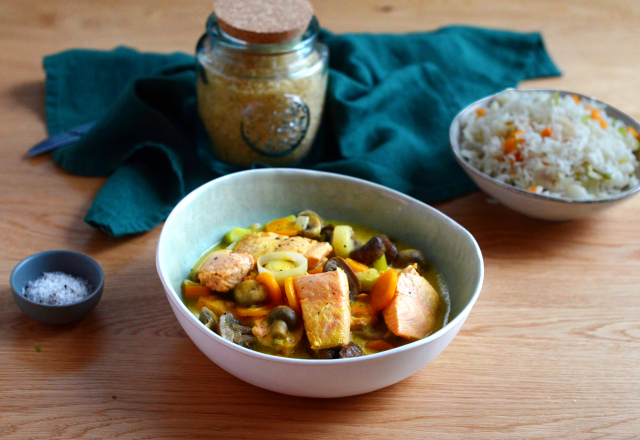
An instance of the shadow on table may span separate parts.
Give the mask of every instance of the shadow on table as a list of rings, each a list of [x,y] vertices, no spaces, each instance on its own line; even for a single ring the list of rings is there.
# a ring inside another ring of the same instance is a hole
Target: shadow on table
[[[485,259],[513,259],[523,260],[544,258],[560,253],[571,243],[588,242],[597,232],[599,222],[590,219],[562,222],[551,222],[529,218],[493,201],[485,193],[477,192],[470,195],[451,201],[435,205],[435,207],[465,227],[476,238]],[[607,214],[601,212],[600,216]]]
[[[54,376],[58,374],[65,374],[70,371],[81,370],[91,364],[102,349],[103,334],[102,329],[104,324],[99,308],[95,309],[81,321],[74,323],[60,326],[44,324],[30,318],[24,314],[13,304],[3,315],[3,338],[7,341],[16,365],[20,365],[26,370],[30,370],[35,374],[44,374]],[[41,351],[37,352],[36,345]]]
[[[22,83],[8,90],[7,95],[15,104],[25,107],[36,115],[41,121],[45,122],[45,92],[46,90],[44,81],[32,81],[30,82]]]
[[[158,390],[162,395],[163,404],[153,409],[164,414],[152,422],[161,433],[177,435],[185,438],[211,431],[228,434],[235,438],[312,438],[321,433],[336,433],[337,427],[348,425],[358,426],[358,412],[392,405],[399,394],[406,391],[406,387],[396,385],[359,396],[328,399],[319,399],[288,396],[265,390],[243,382],[215,365],[198,350],[193,343],[189,342],[170,354],[171,359],[189,359],[191,364],[187,371],[181,361],[167,366],[167,376],[158,381]],[[181,375],[184,388],[175,389],[176,377]],[[171,405],[171,413],[161,406],[168,406],[170,402],[179,402],[179,405]],[[406,382],[414,380],[410,377]]]

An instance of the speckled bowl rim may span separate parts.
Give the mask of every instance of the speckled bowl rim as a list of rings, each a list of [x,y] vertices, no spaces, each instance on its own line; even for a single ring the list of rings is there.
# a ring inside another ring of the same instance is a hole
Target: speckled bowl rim
[[[61,250],[51,250],[39,252],[26,257],[17,264],[12,271],[10,277],[10,283],[12,291],[21,297],[25,301],[34,305],[51,309],[62,309],[78,305],[88,301],[97,294],[102,291],[104,284],[105,278],[103,269],[97,261],[91,257],[80,252],[60,249]],[[61,305],[44,304],[32,301],[24,296],[21,291],[16,289],[15,276],[19,269],[40,257],[51,254],[58,254],[60,253],[73,254],[85,259],[97,268],[100,275],[100,281],[97,286],[93,286],[93,290],[87,297],[77,302]]]
[[[640,191],[640,184],[617,195],[605,198],[590,200],[577,200],[564,197],[555,197],[534,193],[502,182],[490,176],[475,168],[461,156],[459,142],[461,129],[455,130],[456,124],[460,127],[460,121],[466,114],[479,108],[484,107],[497,97],[505,93],[514,91],[519,93],[542,92],[554,93],[558,92],[560,96],[575,95],[587,99],[604,106],[609,115],[621,120],[628,126],[631,126],[640,132],[640,124],[634,119],[612,106],[604,102],[580,93],[555,89],[516,89],[510,88],[503,91],[481,99],[469,105],[457,114],[450,127],[450,147],[458,163],[467,171],[504,189],[525,197],[532,199],[544,200],[550,202],[560,204],[603,204],[616,201],[627,198],[634,195]],[[636,171],[636,176],[640,177],[640,166]]]
[[[484,260],[480,247],[472,234],[460,224],[445,214],[429,205],[402,193],[381,185],[353,177],[327,172],[301,169],[283,168],[268,168],[247,170],[220,177],[202,185],[183,198],[179,204],[174,208],[163,226],[156,249],[156,270],[166,292],[169,301],[174,303],[188,320],[196,324],[196,328],[202,333],[235,351],[240,352],[248,356],[276,363],[291,364],[304,366],[330,364],[368,362],[376,358],[389,356],[427,344],[441,337],[456,327],[462,321],[466,320],[477,300],[483,287],[484,279]],[[162,269],[161,241],[167,224],[171,223],[184,207],[195,200],[201,192],[207,191],[209,187],[222,180],[241,178],[245,174],[249,173],[257,174],[276,173],[287,173],[304,175],[317,183],[318,179],[329,178],[353,182],[360,185],[369,186],[404,200],[424,206],[435,216],[452,223],[452,226],[468,239],[474,248],[478,261],[478,280],[475,289],[468,302],[457,315],[442,328],[425,338],[386,351],[353,358],[325,360],[290,358],[271,355],[247,349],[226,340],[208,329],[190,312],[173,287],[167,276]]]

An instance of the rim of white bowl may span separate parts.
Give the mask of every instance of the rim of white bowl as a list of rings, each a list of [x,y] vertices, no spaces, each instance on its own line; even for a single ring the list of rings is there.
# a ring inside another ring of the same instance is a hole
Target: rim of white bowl
[[[163,225],[156,250],[156,268],[166,293],[168,297],[189,320],[194,323],[201,332],[232,349],[248,356],[270,361],[288,364],[309,365],[333,365],[339,363],[360,362],[381,357],[388,356],[426,344],[433,340],[441,337],[452,329],[469,314],[481,291],[484,279],[484,263],[482,253],[478,244],[473,235],[458,223],[440,211],[422,202],[407,195],[381,185],[353,177],[321,171],[284,168],[268,168],[242,171],[217,178],[195,189],[181,200],[174,208]],[[240,178],[247,174],[266,174],[275,173],[297,174],[316,177],[327,177],[335,179],[348,181],[371,187],[425,207],[435,215],[445,221],[451,222],[452,226],[457,229],[470,240],[476,252],[478,259],[479,280],[471,299],[455,318],[449,322],[441,329],[423,339],[386,351],[353,358],[342,359],[324,360],[289,358],[266,354],[247,349],[224,339],[204,326],[188,309],[173,288],[161,268],[160,259],[160,244],[163,238],[166,227],[177,214],[181,210],[207,188],[222,180],[230,180]]]
[[[616,119],[620,119],[628,125],[633,127],[640,132],[640,124],[636,120],[614,107],[604,102],[589,96],[576,92],[554,89],[517,89],[509,88],[474,102],[466,107],[458,113],[452,122],[449,135],[450,139],[450,147],[457,161],[464,169],[489,182],[507,190],[532,199],[543,200],[560,204],[594,204],[614,202],[632,196],[640,191],[640,185],[629,189],[617,195],[599,199],[587,200],[579,200],[562,197],[556,197],[539,194],[504,183],[475,168],[461,156],[459,143],[460,133],[460,120],[464,115],[481,107],[490,102],[500,95],[505,93],[514,91],[519,93],[542,92],[554,93],[558,92],[560,96],[572,95],[576,95],[582,98],[588,99],[604,106],[606,111],[611,110],[617,114]],[[640,179],[640,168],[636,170],[636,174]],[[458,130],[453,132],[457,122]]]

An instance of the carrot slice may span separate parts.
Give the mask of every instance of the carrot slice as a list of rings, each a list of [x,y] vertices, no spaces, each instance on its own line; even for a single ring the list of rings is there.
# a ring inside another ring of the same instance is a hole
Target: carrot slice
[[[524,132],[519,130],[514,132],[503,142],[504,154],[507,155],[514,151],[518,150],[518,144],[524,142],[524,139],[517,138],[518,135],[524,134]]]
[[[268,306],[252,306],[248,308],[240,306],[237,307],[236,310],[237,315],[244,317],[250,317],[263,316],[268,314],[274,307],[270,305]]]
[[[293,277],[287,277],[284,282],[285,292],[289,307],[299,316],[302,314],[301,307],[297,298],[293,283]]]
[[[537,191],[539,187],[540,186],[534,186],[527,188],[527,191],[536,192],[537,192]]]
[[[507,155],[516,150],[517,150],[517,141],[518,140],[513,137],[509,137],[503,142],[504,154]]]
[[[627,126],[627,131],[631,133],[635,138],[640,140],[640,135],[633,127],[629,126],[628,128]]]
[[[576,104],[580,104],[580,98],[576,95],[575,94],[571,96],[573,97],[573,98],[576,103]]]
[[[324,264],[326,263],[327,259],[325,258],[319,265],[312,269],[307,271],[308,274],[316,274],[321,273],[323,272]]]
[[[590,115],[591,119],[598,120],[602,128],[607,128],[608,125],[607,124],[602,117],[600,113],[599,109],[592,109],[591,116]]]
[[[282,293],[280,287],[275,279],[272,274],[267,272],[263,272],[256,277],[256,281],[262,283],[267,289],[269,298],[271,303],[277,306],[283,304],[282,297]]]
[[[389,269],[382,273],[374,284],[369,295],[371,305],[376,312],[386,308],[394,298],[397,286],[398,276],[397,272],[393,269]]]
[[[386,351],[395,348],[389,343],[385,341],[381,340],[376,340],[365,344],[365,348],[372,350],[381,351]]]
[[[273,220],[266,226],[266,231],[279,234],[279,235],[292,236],[298,235],[299,231],[294,222],[286,218],[281,219]]]
[[[364,264],[347,257],[345,260],[354,271],[355,273],[359,273],[366,272],[369,268],[368,266]]]
[[[213,291],[209,288],[203,285],[183,285],[183,296],[194,297],[209,296],[213,294]]]
[[[515,154],[515,161],[518,162],[523,162],[524,160],[524,156],[523,158],[522,153],[519,149]]]
[[[484,116],[486,114],[486,110],[483,108],[478,108],[476,111],[478,116],[481,117],[479,116]]]
[[[544,137],[550,137],[552,133],[553,129],[552,127],[545,127],[541,132],[541,136]]]

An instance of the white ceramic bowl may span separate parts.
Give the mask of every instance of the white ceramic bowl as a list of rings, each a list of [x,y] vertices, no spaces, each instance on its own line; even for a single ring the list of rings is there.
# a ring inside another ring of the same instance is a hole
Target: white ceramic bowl
[[[618,195],[603,199],[582,201],[565,198],[557,198],[536,194],[501,182],[478,170],[469,164],[460,154],[461,120],[465,115],[476,110],[481,107],[487,107],[492,100],[497,96],[513,89],[508,90],[482,99],[470,105],[459,113],[454,120],[450,129],[450,144],[456,159],[476,185],[506,206],[529,217],[553,221],[563,221],[584,218],[606,209],[613,207],[640,191],[640,186],[629,189]],[[613,107],[605,103],[577,93],[558,90],[560,96],[573,95],[592,100],[605,106],[607,114],[640,131],[640,124],[632,118]],[[519,93],[544,92],[556,93],[556,90],[542,89],[524,89],[515,91]],[[640,179],[640,170],[636,171]]]
[[[191,193],[178,204],[167,219],[159,239],[156,259],[157,269],[173,311],[187,334],[204,354],[219,366],[240,379],[259,387],[286,394],[311,397],[337,397],[361,394],[391,385],[408,377],[423,368],[444,350],[461,328],[480,292],[483,279],[483,261],[479,247],[469,232],[440,212],[412,198],[381,186],[357,179],[328,173],[289,169],[263,169],[237,173],[211,181]],[[450,322],[441,330],[422,340],[386,352],[355,358],[325,361],[292,359],[267,355],[246,349],[225,340],[202,325],[181,301],[180,284],[196,260],[234,227],[266,221],[312,208],[325,218],[354,222],[377,229],[420,249],[445,278],[450,289],[451,307]]]

